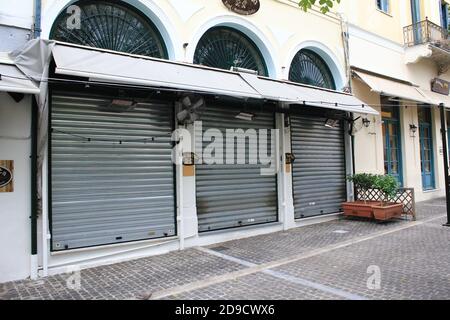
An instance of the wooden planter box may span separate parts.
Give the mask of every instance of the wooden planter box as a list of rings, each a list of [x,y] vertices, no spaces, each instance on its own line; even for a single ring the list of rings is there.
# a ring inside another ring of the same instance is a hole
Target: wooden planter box
[[[403,204],[392,203],[385,206],[379,205],[372,206],[374,218],[377,220],[384,221],[389,220],[395,217],[399,217],[402,215],[403,211]]]
[[[375,206],[380,206],[382,203],[379,201],[357,201],[353,202],[346,202],[342,204],[343,211],[345,216],[352,216],[368,218],[372,218],[374,217],[373,208]]]

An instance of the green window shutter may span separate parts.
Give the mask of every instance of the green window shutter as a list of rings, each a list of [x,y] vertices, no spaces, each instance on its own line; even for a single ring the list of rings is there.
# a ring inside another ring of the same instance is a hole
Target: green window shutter
[[[204,36],[200,40],[195,52],[194,63],[207,66],[228,70],[232,67],[238,67],[258,71],[258,75],[268,76],[267,68],[263,56],[253,41],[242,33],[231,28],[223,27],[216,27],[207,31]]]
[[[292,62],[289,75],[289,80],[295,82],[335,90],[336,86],[331,72],[325,61],[318,55],[311,50],[303,49],[297,53]]]
[[[163,40],[155,25],[146,17],[141,13],[131,6],[121,2],[121,3],[105,1],[82,1],[74,4],[80,8],[80,17],[79,24],[80,28],[74,28],[68,23],[69,19],[73,18],[72,13],[67,13],[65,9],[58,17],[55,22],[52,29],[50,38],[55,40],[93,47],[134,54],[160,58],[168,58],[167,51]]]

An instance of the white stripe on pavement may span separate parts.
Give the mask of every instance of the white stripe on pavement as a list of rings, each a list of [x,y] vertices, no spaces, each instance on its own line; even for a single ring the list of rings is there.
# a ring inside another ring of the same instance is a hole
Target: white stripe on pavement
[[[339,289],[334,288],[321,284],[317,283],[304,279],[292,276],[284,273],[268,269],[266,270],[261,270],[261,272],[274,277],[293,283],[312,288],[338,296],[351,300],[367,300],[367,298],[357,295],[349,293]],[[197,250],[219,257],[226,260],[240,264],[244,266],[251,267],[257,266],[256,264],[234,257],[229,256],[219,252],[205,248],[198,247]]]
[[[223,275],[215,276],[183,285],[163,290],[149,294],[150,299],[159,299],[191,291],[196,290],[242,277],[278,267],[322,254],[373,239],[408,229],[444,218],[447,215],[442,215],[420,221],[416,221],[385,231],[375,233],[371,235],[356,238],[344,241],[343,242],[327,246],[323,248],[312,250],[308,252],[263,264],[259,265],[252,264],[253,266],[240,270],[229,273]],[[231,257],[237,261],[241,259]],[[204,250],[204,248],[196,248],[199,250]]]

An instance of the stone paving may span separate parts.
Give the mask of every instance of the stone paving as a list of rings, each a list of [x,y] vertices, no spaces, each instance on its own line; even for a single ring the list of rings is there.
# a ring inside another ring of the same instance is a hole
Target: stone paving
[[[81,290],[69,289],[66,283],[69,275],[59,275],[35,281],[19,281],[0,285],[0,299],[68,299],[72,300],[91,299],[147,299],[160,296],[164,299],[184,299],[188,300],[205,299],[245,300],[299,299],[303,300],[338,299],[450,299],[450,229],[441,226],[445,221],[445,208],[443,199],[417,204],[418,222],[398,220],[387,223],[377,223],[363,220],[343,219],[281,232],[218,244],[201,250],[195,249],[89,269],[81,271]],[[379,287],[367,287],[373,271],[380,273]]]

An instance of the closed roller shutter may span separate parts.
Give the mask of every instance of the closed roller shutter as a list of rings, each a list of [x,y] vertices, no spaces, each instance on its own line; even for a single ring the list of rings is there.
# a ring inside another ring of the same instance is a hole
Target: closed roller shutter
[[[52,97],[51,120],[51,215],[52,249],[57,251],[85,247],[172,236],[176,234],[175,219],[174,169],[171,159],[171,135],[173,124],[173,106],[164,102],[152,102],[139,104],[131,111],[113,112],[107,107],[109,99],[72,96],[54,93]]]
[[[344,133],[342,124],[337,128],[331,128],[325,127],[326,118],[314,115],[291,115],[292,149],[296,159],[293,166],[293,182],[295,217],[297,219],[340,212],[341,210],[341,204],[346,198],[346,175],[345,154]]]
[[[278,218],[277,197],[277,182],[276,175],[261,175],[262,165],[250,165],[248,161],[244,164],[230,164],[198,165],[196,170],[197,200],[199,227],[200,232],[240,227],[265,223],[276,222]],[[253,121],[240,120],[235,118],[239,113],[239,109],[227,107],[217,107],[208,105],[207,110],[202,114],[203,132],[209,129],[219,129],[224,137],[222,144],[226,145],[225,133],[227,129],[269,129],[268,145],[270,143],[270,129],[274,129],[274,113],[269,110],[256,110],[250,112],[256,115]],[[246,160],[250,150],[257,152],[257,149],[249,148],[248,139],[246,139]],[[275,156],[268,152],[274,162]],[[202,138],[197,135],[197,143]],[[208,142],[204,142],[203,147],[207,146]]]

